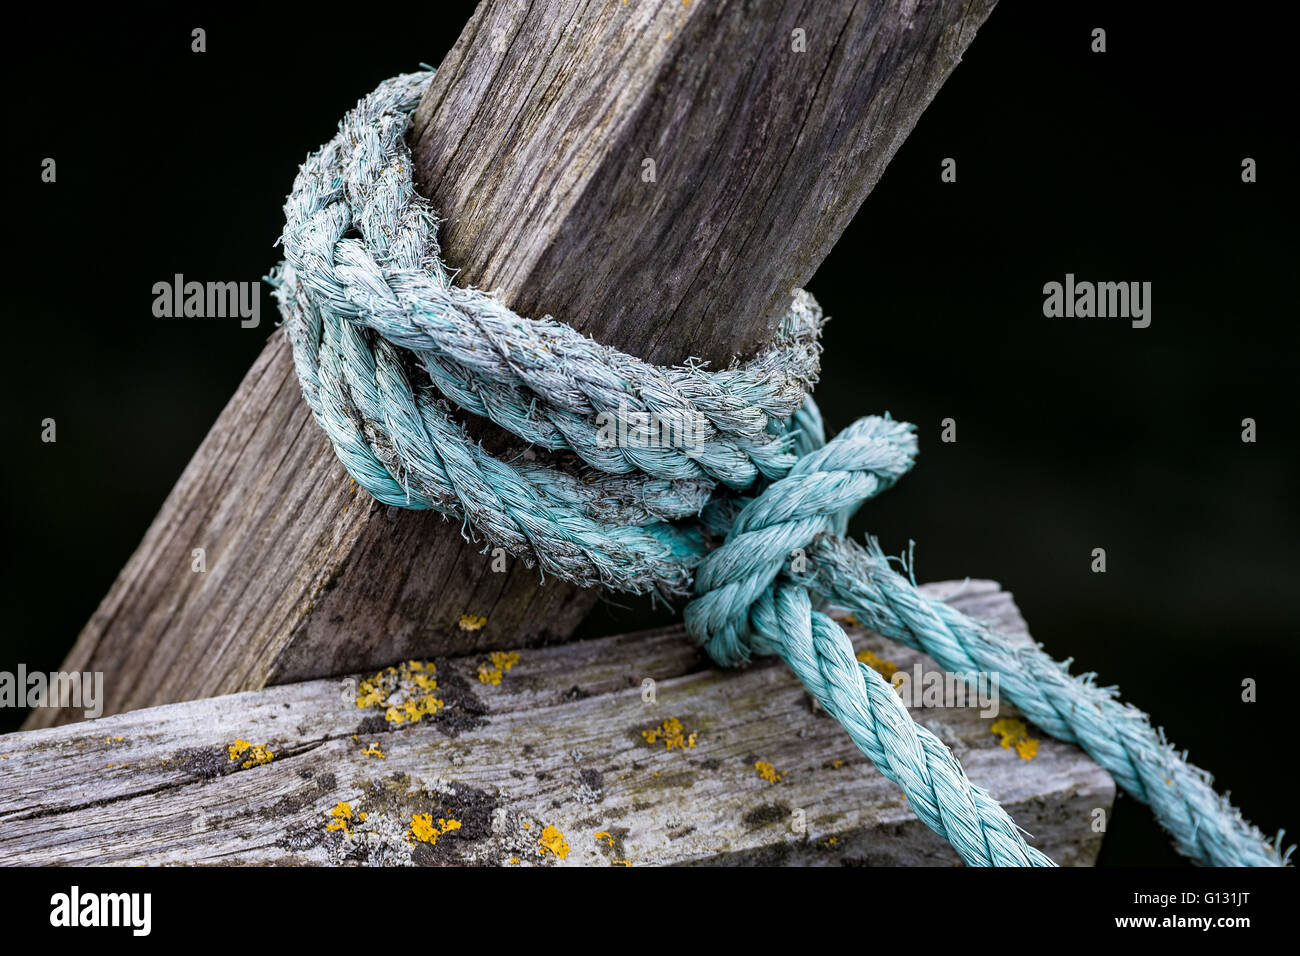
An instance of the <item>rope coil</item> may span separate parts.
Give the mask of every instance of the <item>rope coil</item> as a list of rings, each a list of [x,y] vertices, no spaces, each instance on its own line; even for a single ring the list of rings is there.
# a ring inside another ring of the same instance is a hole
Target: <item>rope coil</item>
[[[285,205],[284,260],[271,276],[305,399],[349,474],[381,503],[458,515],[472,534],[570,582],[636,593],[695,595],[684,611],[688,630],[721,665],[739,665],[754,655],[779,655],[882,773],[901,787],[914,811],[971,865],[1052,865],[986,792],[969,781],[946,745],[912,718],[891,685],[858,660],[843,628],[816,608],[830,601],[848,608],[879,633],[931,654],[947,671],[998,673],[1006,696],[1047,733],[1081,745],[1134,796],[1149,804],[1185,856],[1221,865],[1279,865],[1287,858],[1210,787],[1209,777],[1177,756],[1147,718],[1033,648],[1019,647],[920,592],[892,569],[872,541],[867,551],[843,538],[850,513],[909,471],[918,449],[913,428],[887,417],[864,417],[827,442],[816,406],[808,395],[819,371],[821,312],[812,296],[797,290],[770,346],[749,362],[713,372],[695,364],[661,368],[597,343],[558,322],[520,317],[487,293],[454,285],[437,246],[437,217],[414,189],[405,131],[432,72],[389,79],[345,116],[335,137],[302,165]],[[496,459],[468,438],[447,403],[492,421],[534,446],[572,458],[576,466]],[[689,444],[610,443],[600,432],[610,415],[698,421]],[[807,554],[808,569],[791,566],[795,553]]]

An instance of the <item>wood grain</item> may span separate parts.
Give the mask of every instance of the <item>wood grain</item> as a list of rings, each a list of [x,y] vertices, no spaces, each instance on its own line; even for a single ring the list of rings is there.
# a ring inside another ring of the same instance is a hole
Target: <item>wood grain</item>
[[[445,217],[444,252],[465,281],[493,289],[525,314],[553,313],[603,341],[661,363],[697,356],[721,363],[750,352],[767,335],[791,288],[809,279],[986,17],[994,1],[719,3],[484,0],[447,57],[417,114],[412,137],[422,187]],[[378,666],[402,658],[565,639],[597,598],[511,562],[506,573],[491,573],[489,557],[440,516],[379,506],[354,489],[301,402],[286,343],[275,335],[189,464],[138,548],[83,631],[62,669],[105,672],[108,713]],[[37,711],[25,727],[74,718],[67,712]],[[474,432],[498,449],[510,443],[482,425]],[[488,618],[480,631],[457,626],[465,613]],[[641,179],[646,157],[656,161],[656,182]],[[792,50],[794,30],[806,31],[806,53]],[[192,554],[202,548],[207,570],[192,571]]]
[[[438,660],[436,676],[446,707],[418,724],[395,726],[356,705],[357,681],[315,681],[137,711],[84,724],[0,736],[0,864],[557,865],[669,864],[956,865],[956,853],[912,815],[900,791],[877,772],[833,720],[816,710],[790,671],[775,661],[728,673],[712,669],[678,628],[522,651],[496,687],[478,680],[482,655]],[[1095,809],[1109,815],[1115,790],[1109,775],[1074,746],[1044,738],[1030,761],[1001,746],[988,718],[971,707],[913,707],[913,716],[951,746],[972,780],[990,790],[1041,849],[1063,865],[1090,865],[1103,837],[1092,829]],[[1010,596],[989,581],[930,584],[922,589],[1011,634],[1024,634],[1024,624]],[[932,660],[853,627],[855,644],[910,672],[916,662],[937,671]],[[672,717],[698,735],[694,748],[671,750],[642,736]],[[412,817],[425,814],[462,823],[432,845],[410,839]],[[246,768],[227,751],[237,739],[267,747],[272,762]],[[538,839],[549,825],[559,829],[571,849],[563,859],[539,850]],[[368,815],[345,833],[326,829],[339,802]],[[754,767],[766,760],[783,776],[770,783]],[[645,702],[644,680],[655,681],[655,703]]]
[[[576,328],[658,362],[695,356],[720,364],[751,353],[767,338],[793,289],[809,281],[993,7],[993,2],[870,2],[828,0],[611,3],[600,0],[537,0],[529,5],[493,0],[483,3],[432,83],[414,119],[411,139],[423,190],[447,216],[443,244],[453,261],[475,261],[459,275],[463,282],[498,289],[523,314],[553,313]],[[656,182],[642,181],[645,160],[655,161]],[[509,104],[510,123],[498,122],[502,103]],[[807,48],[796,53],[796,31]]]

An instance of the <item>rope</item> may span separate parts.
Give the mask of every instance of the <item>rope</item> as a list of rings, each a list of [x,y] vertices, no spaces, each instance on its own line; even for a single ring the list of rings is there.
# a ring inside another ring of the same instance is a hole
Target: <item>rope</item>
[[[1016,643],[961,614],[947,604],[919,593],[908,579],[893,571],[874,540],[867,549],[842,538],[822,537],[809,551],[808,564],[813,580],[803,582],[819,595],[850,610],[877,633],[929,654],[947,672],[956,674],[999,673],[1000,690],[1026,717],[1053,737],[1079,745],[1110,773],[1127,793],[1152,808],[1157,818],[1174,839],[1179,852],[1198,863],[1217,866],[1278,865],[1280,845],[1270,846],[1260,831],[1243,820],[1240,811],[1213,790],[1211,777],[1179,755],[1144,713],[1118,700],[1116,689],[1095,686],[1092,675],[1072,676],[1065,665],[1050,659],[1036,643]]]
[[[659,367],[599,344],[550,318],[524,319],[481,290],[453,285],[437,244],[437,217],[415,191],[404,133],[432,73],[414,73],[388,80],[344,117],[337,136],[303,163],[285,206],[284,260],[271,276],[305,399],[348,472],[379,502],[459,516],[467,539],[483,540],[568,581],[666,597],[695,594],[684,610],[688,630],[721,665],[741,664],[754,655],[779,655],[879,770],[903,790],[913,811],[973,865],[1052,865],[985,791],[971,783],[946,745],[914,721],[888,682],[857,660],[845,631],[817,607],[829,599],[849,607],[880,633],[926,651],[950,672],[995,671],[1011,699],[1046,732],[1081,745],[1154,812],[1184,853],[1201,863],[1277,865],[1287,858],[1210,788],[1209,777],[1177,756],[1144,716],[1032,649],[1020,648],[918,591],[873,549],[865,551],[843,538],[849,515],[864,501],[889,487],[913,465],[917,441],[910,425],[873,415],[855,423],[828,442],[810,391],[819,371],[821,312],[811,295],[797,290],[769,346],[751,361],[724,369]],[[535,460],[501,461],[469,439],[447,402],[501,426],[544,452]],[[691,423],[689,441],[645,442],[645,421]],[[602,430],[613,420],[635,439],[611,442]]]

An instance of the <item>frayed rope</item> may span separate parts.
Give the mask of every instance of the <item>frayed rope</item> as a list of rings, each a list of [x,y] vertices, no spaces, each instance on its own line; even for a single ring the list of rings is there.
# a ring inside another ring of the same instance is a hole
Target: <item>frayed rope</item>
[[[927,652],[951,673],[997,672],[1006,696],[1045,732],[1084,747],[1131,795],[1148,804],[1184,854],[1203,864],[1285,865],[1285,855],[1212,789],[1209,776],[1177,755],[1145,715],[1030,646],[1017,644],[918,591],[907,561],[897,574],[873,541],[865,549],[844,538],[848,518],[863,501],[886,489],[911,468],[918,448],[912,426],[883,417],[865,417],[826,442],[820,416],[808,393],[819,372],[821,312],[811,295],[798,290],[770,346],[749,362],[713,372],[696,363],[661,368],[599,344],[552,319],[523,319],[484,291],[456,286],[439,253],[436,216],[414,189],[405,132],[431,72],[387,80],[344,117],[337,136],[303,163],[285,207],[284,260],[271,276],[305,399],[348,472],[379,502],[459,516],[465,530],[551,574],[582,585],[667,596],[694,594],[684,613],[688,630],[721,665],[739,665],[754,655],[779,655],[885,776],[900,786],[917,816],[949,841],[969,865],[1052,865],[988,794],[969,780],[948,747],[917,723],[884,677],[858,661],[843,628],[817,608],[829,602],[849,608],[878,633]],[[466,436],[447,403],[494,422],[543,451],[542,460],[499,461]],[[620,421],[693,422],[689,443],[610,442],[600,428],[614,416]]]

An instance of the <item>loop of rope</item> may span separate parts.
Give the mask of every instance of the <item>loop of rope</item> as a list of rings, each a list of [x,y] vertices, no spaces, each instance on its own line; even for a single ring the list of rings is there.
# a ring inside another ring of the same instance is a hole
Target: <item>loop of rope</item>
[[[875,551],[864,552],[843,538],[850,513],[905,474],[917,454],[912,427],[883,416],[863,418],[826,443],[817,407],[807,394],[818,373],[822,314],[810,295],[798,290],[769,347],[749,362],[713,372],[695,364],[663,369],[597,343],[550,318],[523,319],[484,291],[456,286],[438,253],[436,216],[414,189],[404,132],[432,73],[415,73],[388,80],[344,117],[338,135],[304,162],[285,206],[284,261],[271,275],[305,399],[350,475],[380,502],[410,508],[433,508],[463,520],[463,530],[569,581],[635,593],[696,594],[684,611],[688,629],[720,664],[740,664],[753,655],[779,655],[882,773],[902,788],[916,814],[973,865],[1051,865],[987,793],[969,781],[947,746],[913,720],[898,696],[874,670],[857,662],[847,634],[813,604],[828,599],[849,607],[878,632],[929,653],[950,672],[996,671],[1014,702],[1047,732],[1080,744],[1155,812],[1183,852],[1205,863],[1278,864],[1286,858],[1209,787],[1208,777],[1175,756],[1142,715],[1076,678],[1040,653],[1016,649],[945,604],[925,598]],[[447,403],[494,422],[547,454],[545,461],[499,461],[468,438]],[[700,423],[688,443],[607,442],[600,430],[612,414],[622,424],[637,416]]]

